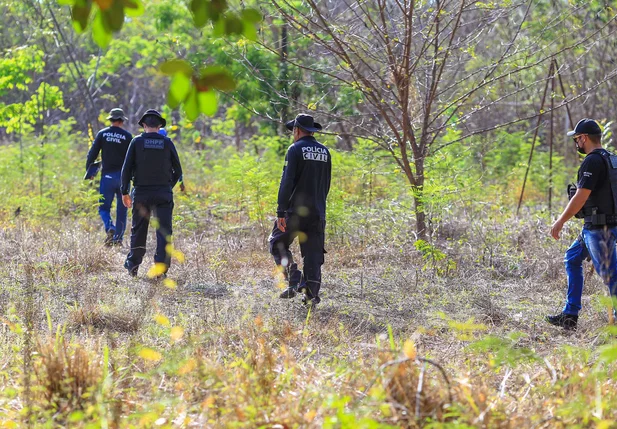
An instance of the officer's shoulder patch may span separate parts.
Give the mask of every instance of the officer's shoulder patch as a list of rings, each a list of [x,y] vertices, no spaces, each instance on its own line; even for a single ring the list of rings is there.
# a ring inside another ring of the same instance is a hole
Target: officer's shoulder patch
[[[144,148],[147,149],[157,149],[161,150],[164,149],[164,140],[162,139],[144,139]]]

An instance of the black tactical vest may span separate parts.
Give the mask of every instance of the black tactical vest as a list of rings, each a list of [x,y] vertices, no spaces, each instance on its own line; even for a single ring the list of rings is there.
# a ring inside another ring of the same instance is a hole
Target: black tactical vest
[[[135,168],[133,182],[135,187],[146,186],[172,186],[171,142],[168,138],[157,133],[144,133],[135,139]]]

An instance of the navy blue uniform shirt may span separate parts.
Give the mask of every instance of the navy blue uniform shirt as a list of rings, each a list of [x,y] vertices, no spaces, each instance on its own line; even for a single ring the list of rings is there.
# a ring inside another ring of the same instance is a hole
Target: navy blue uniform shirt
[[[129,194],[130,182],[132,179],[134,188],[152,189],[171,190],[182,175],[182,169],[175,146],[169,138],[156,133],[143,133],[131,140],[122,169],[122,177],[121,190],[123,195]]]
[[[325,220],[326,216],[326,199],[330,188],[331,178],[331,156],[327,148],[316,140],[313,136],[306,136],[299,139],[289,147],[286,156],[278,196],[277,217],[281,218],[292,213],[306,217],[318,217]]]
[[[110,126],[99,131],[87,155],[86,170],[96,159],[100,151],[102,151],[102,173],[116,172],[121,170],[129,144],[133,137],[129,132],[119,127],[114,126]]]

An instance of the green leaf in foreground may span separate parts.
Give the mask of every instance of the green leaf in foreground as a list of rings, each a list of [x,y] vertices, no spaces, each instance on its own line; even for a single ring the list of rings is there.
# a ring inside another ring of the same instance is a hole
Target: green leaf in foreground
[[[172,76],[178,73],[181,73],[187,77],[191,77],[193,73],[193,69],[187,61],[179,59],[174,59],[164,62],[159,68],[161,72],[167,75]]]
[[[200,91],[211,89],[213,88],[222,91],[233,91],[236,87],[236,83],[234,79],[228,71],[222,67],[218,66],[212,66],[202,70],[202,71],[198,80],[197,85]]]

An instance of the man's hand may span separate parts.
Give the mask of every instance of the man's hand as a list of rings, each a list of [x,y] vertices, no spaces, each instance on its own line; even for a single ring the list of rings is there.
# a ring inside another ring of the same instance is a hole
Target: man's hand
[[[278,229],[282,232],[286,232],[286,219],[284,218],[277,218],[277,225]]]
[[[185,187],[184,182],[180,182],[180,191],[184,193],[186,188]]]
[[[555,221],[550,230],[550,234],[554,239],[558,240],[560,237],[560,233],[563,227],[564,223],[564,222],[559,219]]]
[[[125,207],[127,208],[131,208],[132,206],[132,200],[130,195],[127,194],[122,196],[122,201]]]

